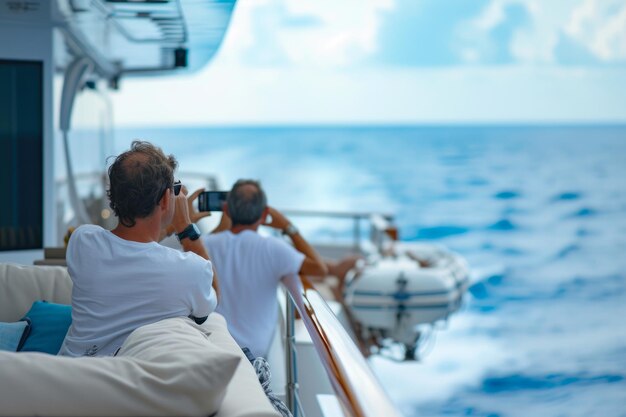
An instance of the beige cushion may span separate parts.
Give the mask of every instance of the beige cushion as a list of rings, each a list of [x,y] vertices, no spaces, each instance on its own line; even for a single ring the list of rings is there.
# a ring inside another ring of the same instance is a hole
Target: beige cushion
[[[20,320],[29,309],[34,301],[41,300],[62,304],[71,304],[71,293],[72,283],[66,268],[49,266],[27,266],[11,264],[0,264],[0,321],[9,322]]]
[[[224,317],[216,313],[212,313],[204,324],[200,326],[205,332],[210,333],[209,340],[218,346],[230,352],[235,352],[242,358],[242,362],[227,389],[225,398],[216,417],[280,417],[279,413],[275,410],[267,398],[253,368],[243,352],[228,332]]]
[[[36,402],[42,411],[41,416],[56,416],[52,412],[61,404],[75,403],[75,398],[90,390],[85,401],[96,395],[93,390],[102,385],[134,386],[135,382],[125,380],[127,374],[136,376],[138,372],[143,372],[141,363],[137,364],[128,358],[115,358],[127,364],[110,363],[107,357],[99,373],[99,358],[79,359],[59,358],[33,353],[8,354],[1,353],[0,361],[0,415],[10,414],[15,416],[28,415],[34,405],[31,400],[36,394],[41,396]],[[36,266],[25,266],[9,264],[0,264],[0,321],[12,322],[20,319],[29,309],[34,301],[44,299],[54,303],[70,304],[72,284],[66,269],[62,267]],[[216,417],[280,417],[279,413],[274,410],[259,384],[254,370],[241,350],[228,332],[224,318],[220,314],[212,313],[203,325],[199,326],[213,345],[224,349],[240,358],[240,363],[228,387],[222,404]],[[81,389],[82,384],[68,384],[68,380],[74,380],[81,375],[89,374],[91,380],[100,378],[104,381],[84,383],[93,389]],[[99,411],[93,410],[83,415],[114,415],[110,410],[116,401],[111,401]],[[21,403],[21,412],[13,408],[11,413],[5,407],[5,398],[12,397],[11,404]],[[10,391],[15,394],[8,395],[3,388],[23,382],[20,389],[16,388]],[[59,382],[61,387],[50,389],[50,394],[46,394],[46,386]],[[42,383],[29,385],[33,377],[42,378]],[[120,387],[120,398],[132,395]],[[129,338],[124,346],[132,351],[130,344],[134,340]],[[120,369],[126,369],[126,374],[116,375]],[[68,417],[78,413],[65,413]],[[72,394],[72,389],[76,389],[76,394]],[[160,413],[148,413],[156,416]],[[31,366],[36,369],[26,369]]]
[[[209,340],[189,319],[175,318],[141,327],[131,334],[116,357],[94,358],[69,358],[29,352],[18,353],[0,352],[0,416],[207,416],[219,409],[225,390],[241,359],[239,355],[228,352]]]

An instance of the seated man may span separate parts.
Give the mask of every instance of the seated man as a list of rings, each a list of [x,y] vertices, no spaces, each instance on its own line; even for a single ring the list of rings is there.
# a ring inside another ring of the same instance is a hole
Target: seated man
[[[283,214],[267,205],[266,196],[259,182],[249,180],[239,180],[233,186],[224,205],[224,213],[223,220],[214,232],[203,237],[203,241],[211,257],[220,276],[221,301],[217,311],[226,317],[230,333],[242,348],[247,347],[254,356],[266,356],[269,348],[278,318],[277,288],[282,278],[297,274],[324,277],[328,271],[326,264]],[[270,236],[262,236],[256,232],[261,224],[278,229],[292,240],[294,248],[281,239]],[[269,214],[271,221],[266,223]]]
[[[181,184],[175,183],[173,173],[178,163],[172,155],[166,157],[160,149],[146,142],[134,141],[130,150],[118,156],[108,170],[110,185],[108,193],[110,205],[120,222],[111,232],[93,224],[80,226],[72,233],[67,250],[68,271],[73,282],[72,297],[72,322],[59,353],[68,356],[101,356],[114,355],[132,331],[141,326],[172,317],[190,316],[200,323],[217,307],[217,281],[210,261],[196,229],[189,219],[187,198],[185,192],[180,192]],[[177,234],[185,252],[161,246],[158,242],[164,228],[171,224]]]

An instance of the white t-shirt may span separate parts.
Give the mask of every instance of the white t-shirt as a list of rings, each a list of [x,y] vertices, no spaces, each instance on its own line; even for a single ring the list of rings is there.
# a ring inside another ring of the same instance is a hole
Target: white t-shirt
[[[229,331],[240,346],[249,348],[255,356],[266,356],[277,323],[278,313],[277,289],[281,278],[299,273],[305,256],[281,239],[269,236],[262,236],[251,230],[245,230],[237,234],[227,231],[203,236],[203,240],[209,254],[214,263],[219,280],[221,299],[217,311],[226,318]]]
[[[191,252],[181,252],[161,245],[155,242],[143,243],[125,240],[98,226],[92,225],[82,225],[73,232],[67,250],[68,270],[73,283],[72,296],[72,323],[65,338],[59,354],[70,356],[105,356],[114,354],[132,331],[141,326],[169,318],[192,316],[199,318],[208,316],[215,309],[217,302],[215,294],[211,286],[213,277],[212,263]]]

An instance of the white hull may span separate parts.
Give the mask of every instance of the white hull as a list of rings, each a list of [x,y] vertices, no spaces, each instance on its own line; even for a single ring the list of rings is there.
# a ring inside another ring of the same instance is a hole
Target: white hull
[[[420,334],[417,328],[419,325],[432,324],[446,319],[459,308],[468,285],[468,270],[466,262],[459,256],[442,248],[432,245],[403,244],[396,242],[394,249],[395,256],[375,259],[361,269],[347,284],[345,292],[345,303],[358,330],[359,336],[363,341],[374,339],[390,339],[405,345],[407,350],[415,348]],[[420,265],[418,259],[429,266]]]

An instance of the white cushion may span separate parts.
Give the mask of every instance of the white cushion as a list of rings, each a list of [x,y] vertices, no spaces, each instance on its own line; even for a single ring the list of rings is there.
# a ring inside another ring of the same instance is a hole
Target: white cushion
[[[125,383],[124,376],[111,377],[120,369],[133,368],[122,375],[137,375],[143,365],[132,362],[122,365],[115,363],[111,365],[107,357],[103,370],[98,371],[99,358],[87,358],[88,362],[82,363],[83,359],[63,358],[24,352],[19,354],[0,355],[0,415],[22,416],[34,414],[27,411],[37,404],[42,411],[39,415],[51,417],[57,415],[52,413],[58,406],[81,402],[74,400],[88,391],[86,402],[97,392],[81,388],[81,383],[69,384],[69,379],[75,379],[80,375],[90,375],[89,379],[104,378],[100,385],[95,381],[88,382],[90,387],[111,384],[124,384],[132,386],[134,382]],[[13,322],[23,317],[34,301],[44,299],[54,303],[70,304],[72,283],[66,268],[47,266],[26,266],[10,264],[0,264],[0,321]],[[223,316],[213,312],[201,327],[210,342],[240,358],[240,363],[227,389],[225,397],[216,417],[281,417],[267,399],[251,365],[228,331]],[[93,409],[81,415],[115,415],[109,410],[116,402],[110,401],[101,410]],[[5,398],[10,398],[13,406],[20,402],[21,411],[5,408]],[[46,385],[60,383],[59,389],[49,388],[54,394],[46,394]],[[22,383],[21,388],[10,389],[13,394],[8,395],[4,387]],[[131,394],[120,388],[120,398]],[[117,360],[130,362],[130,358],[122,358],[118,355]],[[40,376],[41,383],[30,382]],[[68,417],[81,413],[63,413]],[[124,347],[129,347],[130,338]],[[156,416],[160,413],[145,413]],[[31,366],[36,369],[27,370]]]
[[[219,409],[226,388],[240,361],[240,356],[225,350],[210,341],[189,319],[175,318],[141,327],[131,334],[116,357],[92,358],[73,358],[26,352],[18,353],[0,352],[0,416],[11,416],[207,416]]]
[[[33,302],[40,300],[61,304],[70,304],[72,283],[66,268],[54,266],[27,266],[11,264],[0,264],[0,321],[13,322],[20,320],[31,307]]]
[[[252,366],[241,349],[227,331],[227,326],[224,317],[216,313],[212,313],[204,324],[200,326],[205,332],[210,333],[209,340],[218,346],[230,352],[236,352],[242,358],[242,362],[228,387],[223,403],[215,417],[280,417],[279,413],[275,410],[267,398]]]

